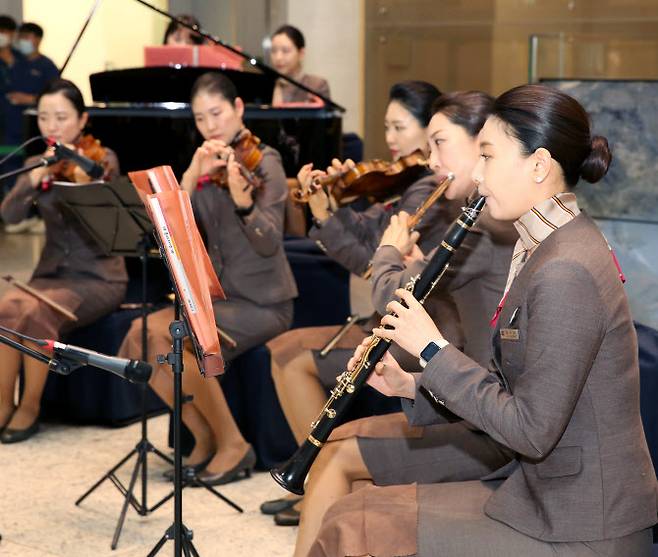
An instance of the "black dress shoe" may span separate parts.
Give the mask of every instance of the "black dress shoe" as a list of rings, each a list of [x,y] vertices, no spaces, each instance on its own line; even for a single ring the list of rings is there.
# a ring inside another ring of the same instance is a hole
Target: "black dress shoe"
[[[290,499],[286,498],[282,498],[270,500],[265,502],[261,504],[260,509],[261,513],[268,515],[275,515],[292,507],[298,502],[302,500],[302,497],[295,497]]]
[[[38,432],[39,426],[38,420],[35,420],[29,427],[21,430],[17,430],[6,427],[0,435],[0,442],[4,444],[18,443],[28,439]]]
[[[256,462],[256,456],[252,447],[250,446],[244,456],[235,467],[227,471],[216,474],[205,470],[195,476],[197,479],[206,484],[211,486],[222,485],[241,479],[242,476],[249,478]],[[198,487],[202,487],[202,483],[196,483],[192,486]]]
[[[295,526],[299,525],[300,519],[300,512],[293,507],[278,513],[274,516],[274,521],[276,525],[281,526]]]
[[[196,464],[192,465],[184,465],[182,468],[182,478],[190,480],[197,474],[205,468],[215,455],[214,451],[206,458],[202,461]],[[163,477],[169,481],[173,481],[174,477],[174,467],[163,472]]]

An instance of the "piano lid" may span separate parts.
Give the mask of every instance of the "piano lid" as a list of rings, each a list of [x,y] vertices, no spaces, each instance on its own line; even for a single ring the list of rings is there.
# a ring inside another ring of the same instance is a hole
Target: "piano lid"
[[[194,81],[201,75],[209,71],[219,71],[228,77],[235,85],[242,100],[247,104],[270,105],[276,78],[271,75],[227,69],[223,70],[211,67],[169,66],[134,68],[101,72],[90,75],[90,82],[93,101],[99,103],[135,103],[144,104],[173,102],[180,103],[189,103],[189,97]]]

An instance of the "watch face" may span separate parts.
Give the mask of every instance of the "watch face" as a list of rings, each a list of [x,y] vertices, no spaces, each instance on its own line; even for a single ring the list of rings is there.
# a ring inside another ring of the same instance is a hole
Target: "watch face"
[[[420,359],[425,361],[426,364],[439,350],[439,346],[434,342],[430,342],[423,350],[420,355]]]

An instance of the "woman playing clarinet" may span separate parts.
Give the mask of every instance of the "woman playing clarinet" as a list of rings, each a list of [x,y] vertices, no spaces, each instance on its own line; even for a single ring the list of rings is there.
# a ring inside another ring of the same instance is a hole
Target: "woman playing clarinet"
[[[393,156],[404,156],[429,141],[433,174],[423,177],[407,189],[395,209],[387,210],[379,203],[361,214],[345,207],[332,214],[327,208],[327,197],[321,192],[312,197],[309,204],[317,222],[309,234],[324,245],[328,254],[355,273],[362,273],[373,259],[373,303],[381,313],[388,299],[382,303],[378,292],[384,288],[394,290],[397,285],[404,285],[422,264],[422,253],[428,253],[438,245],[448,225],[473,189],[470,172],[477,159],[476,137],[488,113],[492,98],[481,92],[465,92],[436,96],[419,94],[430,89],[424,82],[403,82],[392,87],[386,119],[386,137]],[[460,258],[467,262],[457,276],[427,300],[430,313],[439,319],[452,343],[468,349],[469,354],[486,364],[491,354],[484,335],[475,332],[486,320],[487,312],[492,311],[503,289],[506,275],[504,264],[491,265],[494,250],[510,257],[514,236],[509,229],[498,231],[490,227],[480,228],[468,239],[464,251],[471,255]],[[334,387],[337,375],[343,370],[363,332],[356,326],[326,358],[320,358],[320,349],[335,332],[335,328],[325,327],[288,332],[270,343],[273,357],[273,376],[281,404],[298,441],[305,440],[310,425],[326,401],[326,390]],[[454,174],[454,179],[439,202],[427,212],[415,232],[409,232],[408,218],[436,187],[440,175]],[[397,415],[390,426],[396,432],[400,421]],[[264,507],[284,507],[287,499]]]
[[[90,323],[115,309],[124,298],[127,280],[123,257],[106,257],[74,217],[62,209],[51,186],[53,181],[86,182],[91,180],[80,167],[64,161],[51,167],[38,168],[21,176],[1,207],[2,218],[7,223],[15,223],[25,218],[34,204],[43,219],[46,227],[46,242],[36,268],[28,285],[56,304],[50,304],[18,288],[11,288],[0,301],[0,324],[32,337],[57,339],[70,330]],[[37,432],[41,398],[48,372],[47,366],[2,344],[0,350],[0,442],[13,443],[26,440]],[[71,81],[55,79],[39,96],[37,104],[38,124],[41,134],[73,148],[83,144],[94,151],[94,156],[105,170],[105,180],[119,175],[119,163],[114,153],[83,132],[89,120],[81,92]],[[21,367],[25,375],[24,391],[17,407],[14,402],[15,387]],[[53,155],[51,147],[42,156]],[[25,162],[32,163],[41,157],[34,157]]]
[[[472,174],[481,195],[485,195],[492,219],[513,223],[519,234],[504,293],[492,318],[494,366],[485,368],[449,343],[420,303],[406,291],[398,290],[375,334],[396,343],[425,366],[421,374],[409,374],[389,355],[376,366],[369,383],[386,395],[401,397],[411,425],[442,423],[447,410],[513,454],[508,463],[492,474],[471,467],[471,447],[452,440],[452,460],[428,459],[410,475],[402,459],[390,473],[385,487],[367,487],[339,499],[326,513],[315,541],[298,550],[297,555],[450,556],[579,556],[604,555],[649,557],[652,543],[651,527],[656,521],[656,480],[640,419],[637,341],[617,262],[595,223],[580,210],[574,190],[580,178],[593,183],[605,176],[612,158],[606,139],[592,134],[588,115],[577,101],[560,91],[539,84],[514,88],[497,98],[479,137],[480,159]],[[447,466],[454,473],[427,483],[428,476]],[[355,352],[356,359],[362,355],[365,344]]]

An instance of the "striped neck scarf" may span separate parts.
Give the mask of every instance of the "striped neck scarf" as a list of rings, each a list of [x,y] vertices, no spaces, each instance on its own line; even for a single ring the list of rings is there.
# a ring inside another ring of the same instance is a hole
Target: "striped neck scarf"
[[[580,213],[577,203],[576,196],[572,193],[560,193],[543,201],[519,218],[514,224],[519,236],[514,248],[510,269],[503,296],[491,321],[491,325],[494,326],[503,307],[508,292],[514,280],[521,270],[528,259],[540,244],[554,231],[568,223]]]

